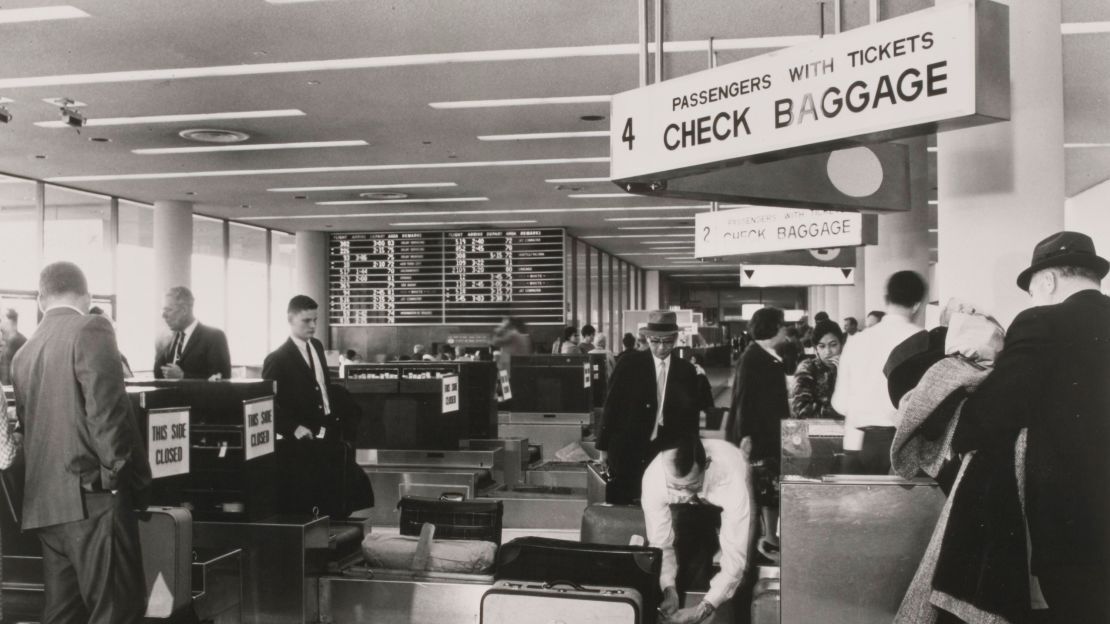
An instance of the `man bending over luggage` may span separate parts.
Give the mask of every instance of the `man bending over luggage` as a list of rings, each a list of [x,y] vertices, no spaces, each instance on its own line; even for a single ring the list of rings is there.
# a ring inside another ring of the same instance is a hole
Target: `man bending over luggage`
[[[642,502],[649,544],[663,551],[660,583],[664,593],[660,609],[663,624],[694,624],[708,620],[720,605],[731,597],[741,583],[747,560],[750,529],[751,491],[748,483],[749,465],[739,448],[723,440],[702,440],[695,434],[686,434],[675,439],[648,466],[642,479]],[[703,591],[708,588],[705,598],[697,605],[678,610],[679,594],[688,591]],[[720,571],[710,579],[713,558],[719,548],[721,552]]]

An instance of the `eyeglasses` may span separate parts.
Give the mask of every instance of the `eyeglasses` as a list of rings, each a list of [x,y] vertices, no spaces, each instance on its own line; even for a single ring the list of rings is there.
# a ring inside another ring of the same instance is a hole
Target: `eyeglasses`
[[[648,338],[647,342],[654,346],[669,345],[673,345],[676,341],[676,337],[670,338]]]

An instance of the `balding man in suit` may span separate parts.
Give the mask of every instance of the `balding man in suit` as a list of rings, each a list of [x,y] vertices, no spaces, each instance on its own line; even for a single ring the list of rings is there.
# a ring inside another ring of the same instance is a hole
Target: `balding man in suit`
[[[125,391],[120,356],[112,324],[104,317],[86,314],[90,301],[86,280],[80,269],[72,263],[59,262],[46,266],[40,275],[39,304],[44,313],[40,326],[12,361],[17,413],[23,424],[26,468],[22,529],[36,530],[42,544],[45,587],[44,623],[77,622],[125,624],[143,620],[146,591],[135,510],[152,478],[140,434]]]

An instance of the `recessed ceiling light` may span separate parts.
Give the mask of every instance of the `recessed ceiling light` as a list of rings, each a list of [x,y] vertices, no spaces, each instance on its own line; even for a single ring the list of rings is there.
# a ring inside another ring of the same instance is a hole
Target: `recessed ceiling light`
[[[1078,149],[1101,148],[1106,148],[1110,147],[1110,143],[1065,143],[1063,148],[1070,149]]]
[[[608,182],[611,180],[606,177],[585,177],[581,178],[565,178],[547,179],[544,181],[548,183],[559,184],[595,183]]]
[[[387,184],[375,184],[332,186],[298,187],[271,188],[266,190],[272,192],[308,192],[331,191],[384,189],[457,187],[457,183],[453,182],[434,182],[432,183],[409,183]]]
[[[492,215],[503,214],[510,215],[533,214],[556,214],[605,212],[654,211],[697,209],[706,209],[708,206],[655,206],[649,207],[642,206],[638,207],[601,207],[579,208],[548,208],[526,209],[517,208],[501,209],[434,211],[383,213],[382,212],[366,213],[348,213],[304,215],[276,215],[252,217],[242,217],[243,220],[261,221],[280,220],[361,218],[408,217],[475,215]]]
[[[195,192],[191,191],[186,191],[184,194],[187,196],[195,196],[196,194]]]
[[[211,77],[248,76],[284,73],[338,70],[349,70],[438,65],[458,63],[536,60],[614,56],[638,56],[641,48],[637,43],[537,48],[489,50],[464,52],[435,53],[306,61],[300,61],[108,72],[12,78],[0,80],[0,90],[9,88],[172,80]],[[788,36],[723,39],[684,41],[667,41],[666,53],[707,52],[711,44],[715,50],[762,49],[788,47],[817,40],[817,35]]]
[[[306,84],[310,86],[317,86],[321,84],[322,83],[318,80],[308,80]]]
[[[611,135],[609,131],[580,131],[578,132],[562,132],[540,133],[512,134],[488,135],[481,135],[476,138],[482,141],[507,141],[530,140],[542,140],[576,138],[607,138]]]
[[[87,13],[75,7],[67,5],[57,5],[44,7],[0,10],[0,24],[78,18],[91,17]]]
[[[162,115],[108,118],[89,118],[86,123],[87,127],[186,122],[222,120],[270,118],[304,116],[305,112],[295,109],[245,111],[212,113]],[[55,128],[70,128],[64,121],[35,122],[38,127]]]
[[[161,148],[148,148],[131,150],[136,154],[158,155],[199,153],[233,151],[258,151],[296,149],[307,149],[341,147],[362,146],[369,145],[365,140],[348,140],[344,141],[328,141],[285,143],[255,144],[230,145],[195,147]]]
[[[178,136],[184,139],[196,142],[227,144],[239,143],[250,139],[250,134],[240,131],[209,128],[195,128],[179,131]]]
[[[524,224],[537,223],[537,220],[485,220],[483,221],[440,221],[418,222],[404,222],[390,223],[389,225],[395,227],[430,226],[476,225],[491,224]]]
[[[363,199],[386,200],[396,200],[405,199],[409,197],[408,193],[393,191],[375,191],[371,192],[358,193],[358,196]]]
[[[242,204],[241,203],[240,208],[249,208],[252,206],[249,204]]]
[[[106,143],[111,142],[111,139],[106,137],[91,137],[90,136],[89,141],[93,142],[102,143]]]
[[[1061,24],[1061,33],[1065,35],[1084,34],[1101,34],[1110,33],[1110,21],[1096,21],[1094,22],[1074,22]]]
[[[35,155],[34,158],[37,159],[47,159],[47,155],[43,155],[41,154],[39,155]]]
[[[580,116],[580,120],[589,122],[602,121],[607,118],[603,115],[584,115]]]
[[[302,199],[307,199],[307,196],[305,195],[296,195],[295,194],[294,199],[304,200]]]
[[[621,192],[623,193],[597,193],[575,194],[569,194],[568,197],[578,199],[618,198],[633,199],[637,199],[640,197],[634,194]]]
[[[246,176],[340,172],[389,171],[413,169],[467,168],[480,167],[500,167],[591,163],[608,163],[610,159],[606,157],[583,157],[493,161],[471,161],[444,163],[395,164],[263,169],[221,170],[205,171],[90,175],[76,176],[60,176],[48,180],[56,182],[75,182],[166,179],[213,177],[231,177]]]
[[[360,205],[383,204],[427,203],[455,203],[478,202],[488,201],[489,197],[452,197],[450,198],[418,198],[396,199],[366,200],[353,200],[331,201],[316,202],[316,205]]]

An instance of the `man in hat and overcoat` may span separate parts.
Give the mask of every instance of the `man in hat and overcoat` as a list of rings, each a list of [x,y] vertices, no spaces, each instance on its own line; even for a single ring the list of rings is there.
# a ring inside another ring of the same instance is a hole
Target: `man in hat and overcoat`
[[[631,351],[619,360],[611,378],[596,446],[608,466],[611,479],[607,486],[607,502],[618,504],[632,504],[640,498],[642,476],[649,462],[669,441],[688,434],[697,435],[699,428],[699,411],[711,406],[699,405],[697,387],[697,373],[694,365],[672,354],[679,331],[674,311],[659,310],[650,312],[648,322],[641,332],[650,347],[647,351]]]
[[[1031,566],[1048,606],[1049,622],[1110,622],[1110,342],[1110,298],[1100,292],[1100,283],[1110,270],[1109,261],[1097,255],[1090,236],[1063,230],[1041,241],[1034,249],[1031,265],[1017,276],[1017,286],[1029,293],[1035,306],[1020,313],[1011,324],[994,371],[964,405],[952,445],[957,452],[989,453],[1013,445],[1023,430],[1028,430],[1025,483]]]

